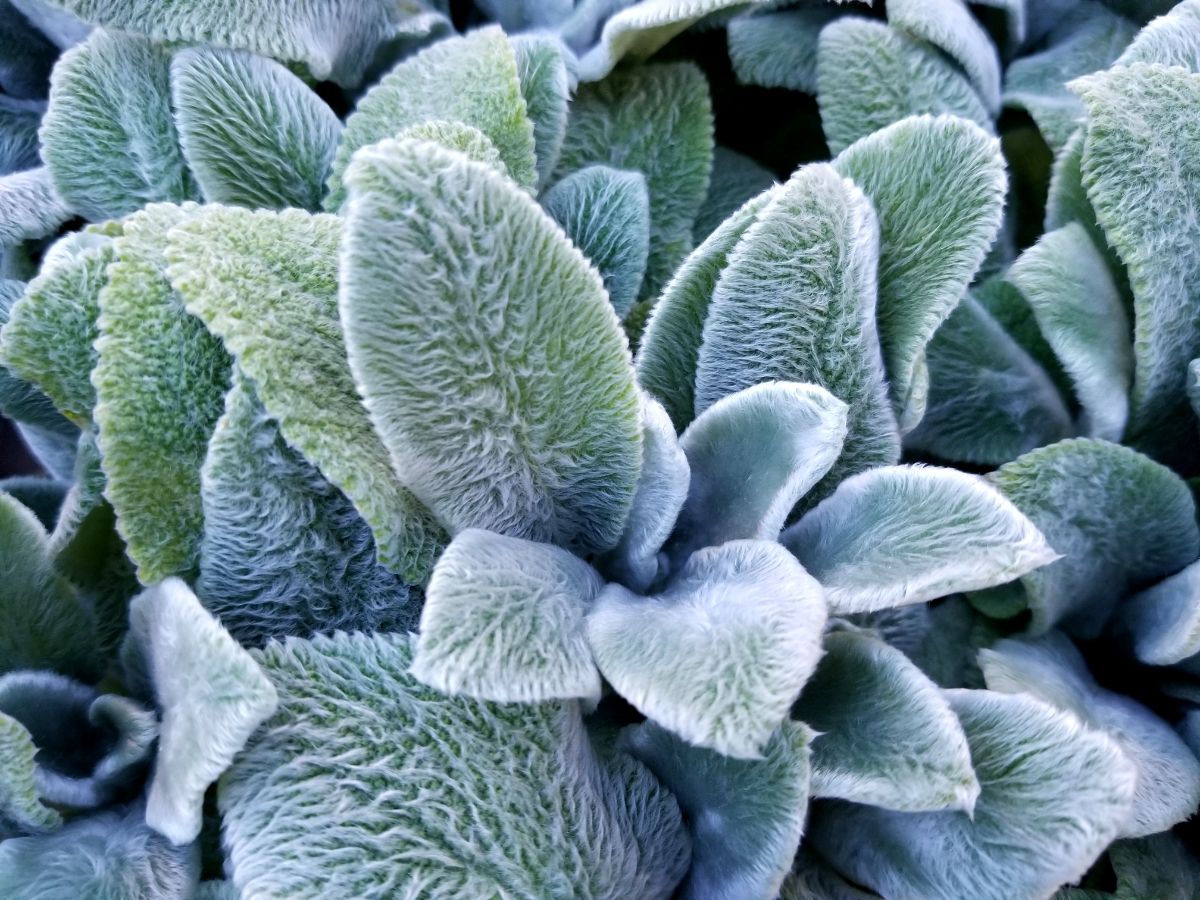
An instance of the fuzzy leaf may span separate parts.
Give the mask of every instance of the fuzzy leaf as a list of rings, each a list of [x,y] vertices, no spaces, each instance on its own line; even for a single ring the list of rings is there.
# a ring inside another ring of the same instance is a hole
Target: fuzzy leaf
[[[0,0],[0,91],[9,96],[17,98],[37,98],[45,96],[47,79],[55,56],[55,47],[40,33],[6,0]]]
[[[481,130],[457,121],[437,120],[425,120],[402,130],[397,136],[398,140],[410,139],[430,142],[460,153],[477,162],[485,163],[503,175],[509,176],[509,171],[495,146]]]
[[[1132,450],[1100,441],[1076,438],[1036,450],[1000,468],[988,478],[1038,527],[1063,558],[1025,576],[1023,582],[1032,614],[1032,633],[1039,634],[1060,623],[1067,632],[1086,639],[1097,636],[1120,598],[1131,589],[1177,571],[1200,556],[1200,533],[1197,529],[1194,502],[1184,483],[1173,472]]]
[[[877,468],[844,481],[833,494],[784,533],[781,540],[823,586],[830,610],[841,613],[863,612],[932,600],[949,594],[1001,584],[1055,560],[1055,551],[1029,519],[981,478],[951,469],[916,466]]]
[[[196,198],[196,190],[180,149],[170,106],[169,71],[170,51],[136,35],[96,30],[86,42],[65,53],[53,72],[49,105],[41,126],[42,155],[55,187],[69,208],[93,221],[122,217],[153,201],[180,201]]]
[[[1171,665],[1200,654],[1200,563],[1193,564],[1121,603],[1117,621],[1121,629],[1131,634],[1137,658],[1149,665]]]
[[[360,152],[347,174],[350,191],[343,236],[340,302],[351,368],[398,473],[453,534],[471,526],[556,544],[584,553],[609,549],[617,543],[631,507],[640,465],[640,432],[636,394],[626,343],[596,273],[529,196],[489,168],[428,143],[386,141]],[[491,274],[485,282],[477,280],[481,265]]]
[[[615,311],[622,318],[637,299],[644,275],[649,249],[650,219],[649,198],[644,176],[639,172],[615,170],[606,166],[596,165],[582,169],[564,178],[547,191],[540,200],[545,211],[561,225],[569,238],[599,271]]]
[[[10,4],[62,51],[86,40],[92,28],[69,12],[50,5],[53,0],[9,0]]]
[[[339,635],[270,645],[257,657],[280,693],[280,707],[234,763],[218,788],[228,873],[242,895],[305,898],[384,895],[452,898],[496,895],[667,898],[686,870],[690,850],[675,801],[642,766],[625,756],[603,757],[592,750],[575,701],[517,705],[444,697],[408,675],[415,638],[405,635]]]
[[[650,721],[623,731],[619,745],[642,762],[672,791],[688,819],[693,845],[691,867],[676,896],[683,900],[738,900],[749,897],[775,897],[800,843],[808,804],[811,730],[796,722],[784,722],[767,743],[762,760],[736,760],[687,744]]]
[[[813,796],[844,799],[886,809],[913,812],[953,809],[971,812],[981,789],[973,771],[966,736],[941,691],[902,652],[864,634],[836,631],[825,639],[825,654],[791,713],[818,732],[812,744]]]
[[[586,638],[584,616],[604,584],[599,575],[583,561],[559,548],[473,529],[460,532],[439,559],[429,583],[411,674],[420,681],[444,693],[500,702],[538,703],[549,700],[578,698],[599,701],[601,685]]]
[[[856,184],[871,202],[879,219],[880,241],[878,320],[883,356],[902,432],[909,431],[921,420],[927,383],[924,360],[925,347],[938,327],[958,303],[1000,228],[1006,185],[1004,161],[997,141],[971,122],[947,116],[904,119],[853,144],[832,161],[835,169]]]
[[[43,238],[53,233],[71,217],[71,213],[56,191],[49,170],[44,166],[0,177],[0,248],[12,246],[26,240]]]
[[[1169,66],[1182,66],[1194,72],[1200,71],[1200,0],[1181,0],[1168,13],[1153,20],[1142,29],[1117,60],[1117,65],[1128,66],[1138,63],[1153,63]]]
[[[950,113],[974,122],[991,132],[991,118],[970,82],[938,49],[883,23],[848,16],[828,25],[821,33],[816,60],[820,114],[830,152],[837,154],[858,140],[909,115]]]
[[[517,35],[512,40],[521,92],[526,104],[526,112],[533,125],[538,185],[543,188],[547,185],[559,159],[567,126],[570,95],[573,85],[564,54],[570,53],[558,40],[544,35]]]
[[[703,242],[749,200],[773,187],[777,183],[774,174],[750,158],[724,147],[716,146],[714,150],[712,171],[707,195],[697,215],[693,231],[694,241],[698,244]]]
[[[892,0],[887,7],[888,22],[893,26],[933,45],[948,54],[966,71],[989,113],[995,114],[999,110],[1001,74],[997,51],[983,27],[973,18],[966,3],[961,0]]]
[[[37,167],[40,161],[38,143],[38,129],[46,103],[36,100],[24,100],[0,94],[0,176]]]
[[[668,551],[674,561],[683,562],[693,551],[738,539],[776,540],[794,506],[835,465],[847,434],[847,405],[819,386],[786,382],[765,382],[724,397],[702,413],[679,438],[691,471],[690,487]]]
[[[809,837],[811,846],[855,882],[895,900],[1010,900],[1014,897],[1048,897],[1059,885],[1079,879],[1112,840],[1129,812],[1135,771],[1113,740],[1081,725],[1078,719],[1031,698],[984,691],[953,690],[946,695],[965,732],[981,791],[972,817],[963,811],[902,813],[835,800],[815,809]]]
[[[600,671],[620,695],[648,717],[690,743],[741,759],[757,759],[817,664],[825,615],[820,586],[776,543],[739,540],[697,551],[659,594],[649,598],[636,595],[619,585],[610,584],[600,593],[587,620],[588,636]]]
[[[741,84],[770,88],[784,88],[816,95],[818,72],[817,56],[818,40],[824,27],[838,16],[838,11],[829,6],[816,7],[767,12],[760,16],[736,16],[728,25],[728,52],[736,78]]]
[[[78,429],[58,412],[49,398],[34,387],[11,372],[0,361],[0,413],[15,421],[25,444],[52,475],[66,479],[70,477],[72,467],[70,458],[78,437]],[[12,308],[23,294],[24,286],[20,281],[0,280],[0,328],[7,323]],[[43,451],[49,451],[61,459],[48,459]]]
[[[171,62],[170,77],[175,120],[185,158],[206,201],[251,207],[319,209],[342,125],[330,108],[296,76],[277,62],[245,52],[212,48],[191,48],[178,53]]]
[[[163,719],[156,764],[147,799],[146,823],[179,846],[197,839],[201,828],[201,809],[205,791],[227,767],[257,727],[274,713],[277,705],[276,689],[255,661],[204,608],[182,580],[171,578],[140,594],[130,605],[131,637],[144,656]]]
[[[117,514],[118,527],[143,583],[149,584],[172,574],[191,572],[195,567],[203,523],[199,472],[210,436],[220,414],[228,379],[229,360],[218,339],[208,334],[201,322],[183,310],[183,299],[173,290],[165,272],[167,232],[193,214],[197,207],[155,204],[124,220],[123,234],[113,240],[116,260],[108,269],[109,281],[99,292],[99,359],[91,377],[98,398],[95,412],[103,469],[108,481],[105,493]]]
[[[35,781],[35,755],[38,751],[27,728],[10,715],[0,713],[0,833],[9,836],[10,829],[20,833],[44,832],[59,827],[63,821],[59,812],[41,803]]]
[[[70,485],[67,481],[35,475],[16,475],[0,479],[0,490],[17,500],[35,514],[41,524],[48,530],[53,530],[64,499]]]
[[[662,65],[644,66],[618,72],[599,83],[582,86],[571,104],[571,114],[557,170],[558,178],[594,163],[643,172],[650,197],[650,238],[648,263],[641,297],[654,297],[691,248],[693,222],[707,193],[713,150],[713,125],[711,103],[705,78],[697,67],[684,62]]]
[[[538,182],[535,151],[535,134],[522,93],[515,49],[501,30],[491,26],[460,37],[444,39],[398,64],[364,95],[347,121],[333,164],[325,206],[330,211],[338,211],[346,201],[345,173],[353,154],[362,147],[396,135],[410,126],[430,119],[460,121],[481,130],[497,148],[512,178],[521,185],[532,189]]]
[[[1200,804],[1200,763],[1170,726],[1145,707],[1124,696],[1097,686],[1078,650],[1059,632],[1049,632],[1038,639],[1005,639],[980,652],[980,662],[989,690],[1030,695],[1059,709],[1075,714],[1085,723],[1112,736],[1137,771],[1131,814],[1122,823],[1118,837],[1140,837],[1165,831],[1191,816]]]

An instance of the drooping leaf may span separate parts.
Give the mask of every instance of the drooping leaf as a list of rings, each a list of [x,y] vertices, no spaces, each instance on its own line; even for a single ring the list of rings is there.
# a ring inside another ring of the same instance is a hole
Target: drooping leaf
[[[584,553],[609,549],[617,544],[632,502],[640,466],[640,433],[636,392],[626,344],[597,274],[532,199],[491,169],[428,143],[386,141],[360,152],[347,174],[350,192],[343,235],[340,303],[352,370],[398,473],[452,534],[472,526],[556,544]],[[482,266],[490,273],[486,282],[477,279]]]
[[[729,56],[737,80],[742,84],[770,88],[784,88],[816,95],[818,77],[817,48],[822,29],[839,14],[831,5],[768,12],[757,16],[747,15],[735,17],[727,27]]]
[[[556,174],[560,177],[594,163],[643,172],[650,197],[650,244],[648,264],[641,294],[643,299],[655,296],[691,248],[693,224],[707,192],[713,152],[713,120],[707,84],[700,70],[687,62],[638,67],[621,71],[596,84],[583,85],[574,99]]]
[[[276,689],[255,661],[203,607],[189,588],[181,580],[171,577],[139,595],[130,606],[131,636],[145,658],[163,720],[154,775],[148,792],[145,822],[177,845],[192,843],[200,833],[204,790],[224,771],[257,727],[274,713],[277,703]]]
[[[0,832],[7,836],[12,830],[21,833],[35,833],[53,830],[61,825],[62,818],[59,812],[43,804],[39,797],[35,779],[37,749],[27,728],[10,715],[0,713]]]
[[[255,736],[220,783],[219,795],[229,876],[243,896],[267,895],[306,898],[384,894],[452,899],[509,892],[515,896],[581,895],[599,898],[667,898],[686,870],[690,850],[675,801],[644,767],[623,755],[604,760],[591,748],[575,701],[514,705],[447,697],[418,683],[408,672],[416,638],[405,635],[338,635],[270,645],[257,656],[279,693],[280,709]]]
[[[599,670],[621,696],[648,717],[690,743],[741,759],[757,759],[816,665],[826,613],[819,586],[777,543],[738,540],[696,551],[658,595],[644,598],[615,583],[604,587],[587,618],[588,635]]]
[[[816,58],[817,92],[823,128],[831,152],[836,154],[867,135],[910,116],[921,114],[952,114],[974,122],[991,132],[991,118],[973,85],[937,48],[883,23],[847,16],[822,29]]]
[[[206,201],[251,207],[319,209],[342,126],[334,113],[305,83],[277,62],[245,52],[212,48],[190,48],[174,56],[170,68],[172,106],[184,156]]]
[[[480,129],[496,147],[512,178],[521,185],[532,189],[538,182],[534,127],[529,118],[521,87],[516,54],[512,44],[500,29],[490,26],[461,37],[444,39],[397,65],[361,99],[347,121],[333,164],[325,206],[330,211],[338,211],[346,201],[345,173],[355,152],[365,146],[396,135],[405,128],[430,119],[459,121]]]
[[[972,16],[966,3],[961,0],[893,0],[887,7],[888,22],[893,26],[935,46],[949,55],[966,71],[988,111],[993,114],[999,111],[1001,75],[998,53],[984,29]]]
[[[1194,502],[1185,484],[1173,472],[1130,449],[1100,441],[1076,438],[1036,450],[1007,464],[988,477],[1031,521],[1063,558],[1024,576],[1023,582],[1032,614],[1032,633],[1039,634],[1058,624],[1070,633],[1086,639],[1098,635],[1119,599],[1132,589],[1177,571],[1200,556],[1200,533],[1196,527]]]
[[[1000,228],[1006,186],[1005,163],[997,141],[971,122],[950,116],[922,116],[902,120],[851,145],[832,162],[838,173],[852,180],[870,200],[879,219],[880,242],[878,318],[880,339],[892,396],[902,433],[911,430],[921,419],[927,385],[924,360],[925,346],[960,299]]]
[[[684,900],[737,900],[749,897],[775,897],[789,869],[802,835],[808,803],[811,731],[800,723],[784,722],[765,745],[762,759],[738,760],[690,745],[650,721],[623,731],[619,745],[646,765],[674,794],[688,820],[693,844],[691,866],[676,896]]]
[[[640,172],[616,170],[606,166],[596,165],[579,170],[556,183],[540,200],[545,211],[561,225],[569,238],[599,271],[615,311],[622,318],[637,299],[645,272],[649,249],[650,211],[646,180]]]
[[[559,41],[545,34],[516,35],[512,40],[521,92],[526,104],[526,112],[533,125],[538,184],[542,189],[546,186],[557,164],[566,130],[572,81],[564,54],[570,53]]]
[[[1135,653],[1142,662],[1151,665],[1173,665],[1200,653],[1200,563],[1195,563],[1151,587],[1122,602],[1118,609],[1117,624],[1131,635]]]
[[[971,812],[980,791],[963,729],[939,688],[898,650],[868,635],[845,631],[828,635],[824,644],[826,653],[792,710],[793,718],[801,720],[818,732],[812,743],[813,796],[843,799],[886,809],[915,812],[951,809]]]
[[[1142,28],[1117,60],[1116,65],[1129,66],[1138,63],[1152,63],[1169,66],[1182,66],[1194,72],[1200,71],[1200,2],[1196,0],[1181,0],[1166,14],[1155,19]]]
[[[1035,639],[1005,639],[980,652],[980,662],[989,690],[1030,695],[1076,716],[1089,725],[1110,735],[1137,770],[1131,814],[1122,822],[1118,837],[1141,837],[1165,831],[1192,815],[1200,804],[1200,763],[1172,728],[1150,710],[1127,697],[1097,686],[1079,652],[1063,634],[1053,631]]]
[[[40,130],[43,158],[56,190],[70,209],[93,221],[122,217],[154,201],[178,202],[198,197],[179,145],[170,105],[169,50],[140,36],[98,29],[82,44],[65,53],[52,75],[49,105]]]
[[[696,244],[701,244],[748,201],[774,186],[776,182],[774,174],[748,157],[722,146],[715,146],[712,169],[707,195],[697,215],[693,229],[693,239]]]

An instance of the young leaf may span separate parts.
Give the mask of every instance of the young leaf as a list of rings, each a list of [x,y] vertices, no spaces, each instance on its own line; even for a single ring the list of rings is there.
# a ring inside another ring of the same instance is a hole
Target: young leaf
[[[892,606],[921,603],[953,593],[974,590],[1010,581],[1057,558],[1056,552],[1031,521],[983,479],[951,469],[916,466],[897,466],[873,469],[843,481],[835,492],[783,534],[781,540],[822,585],[831,610],[840,613],[867,612]]]
[[[938,327],[958,303],[1000,228],[1006,185],[1005,164],[997,141],[971,122],[948,116],[905,118],[851,145],[832,162],[835,169],[856,184],[871,202],[879,219],[880,241],[878,320],[883,356],[902,433],[910,430],[920,421],[927,382],[924,365],[925,347]]]
[[[964,0],[893,0],[887,7],[888,22],[893,26],[933,45],[944,51],[966,70],[990,114],[999,112],[1001,75],[998,53],[984,29],[973,17]]]
[[[758,15],[741,15],[731,20],[727,28],[729,57],[737,80],[742,84],[770,88],[783,88],[813,94],[817,93],[818,66],[817,61],[818,39],[826,25],[840,14],[829,5],[807,8],[773,11]]]
[[[1078,650],[1059,632],[1049,632],[1037,639],[1005,639],[980,652],[980,662],[989,690],[1030,695],[1067,712],[1073,713],[1087,724],[1110,735],[1137,770],[1131,816],[1121,823],[1120,837],[1140,837],[1165,831],[1191,816],[1200,804],[1200,763],[1170,726],[1145,707],[1124,696],[1097,686]]]
[[[1193,72],[1200,71],[1200,0],[1183,0],[1171,8],[1168,13],[1155,19],[1141,29],[1116,62],[1120,66],[1130,66],[1136,63],[1153,63],[1168,66],[1182,66]]]
[[[693,229],[693,239],[696,244],[702,243],[749,200],[773,187],[777,183],[774,174],[750,158],[725,147],[717,146],[714,150],[712,171],[707,195],[697,215]]]
[[[785,721],[767,742],[762,759],[737,760],[689,745],[650,721],[623,731],[618,745],[645,764],[675,795],[688,821],[692,840],[691,867],[676,896],[684,900],[739,900],[744,897],[775,897],[800,843],[808,804],[811,731],[799,723]]]
[[[86,42],[65,53],[53,71],[49,105],[41,125],[42,156],[57,191],[71,210],[93,221],[122,217],[154,201],[178,202],[198,197],[180,149],[170,106],[169,50],[140,36],[97,29]]]
[[[354,385],[337,308],[340,219],[293,210],[276,213],[210,206],[171,233],[166,252],[171,279],[187,305],[222,341],[255,385],[256,393],[288,443],[320,470],[323,476],[350,499],[372,530],[381,564],[413,583],[423,583],[446,538],[430,514],[399,481]]]
[[[538,703],[549,700],[578,698],[598,701],[600,696],[600,677],[592,661],[583,617],[604,584],[599,575],[583,561],[559,548],[473,529],[460,532],[440,557],[429,583],[411,673],[418,680],[442,692],[498,702]]]
[[[1060,623],[1068,632],[1085,639],[1098,636],[1119,599],[1132,588],[1174,573],[1200,556],[1200,533],[1197,529],[1194,503],[1185,483],[1171,471],[1128,448],[1093,440],[1076,438],[1036,450],[1000,468],[988,478],[1027,516],[1063,558],[1024,576],[1023,582],[1032,614],[1032,632],[1037,635]]]
[[[566,132],[569,101],[573,83],[567,67],[565,55],[570,52],[557,40],[545,34],[516,35],[512,40],[521,92],[526,104],[526,112],[533,125],[538,184],[542,189],[546,186],[557,164]]]
[[[650,201],[650,230],[649,259],[640,297],[653,298],[691,248],[693,224],[707,192],[713,152],[713,119],[707,83],[699,69],[687,62],[633,68],[618,72],[598,83],[582,86],[571,105],[571,114],[557,170],[558,178],[594,163],[640,171],[645,175]]]
[[[12,246],[26,240],[43,238],[53,233],[72,216],[70,211],[55,189],[49,170],[44,166],[0,177],[0,248]]]
[[[256,662],[203,607],[184,582],[171,577],[136,597],[130,607],[131,636],[145,658],[163,720],[154,775],[147,796],[146,823],[178,845],[192,843],[201,831],[201,809],[206,788],[224,771],[257,727],[274,713],[278,702],[275,688]]]
[[[362,147],[395,136],[405,128],[430,119],[460,121],[481,130],[497,148],[511,177],[521,185],[532,189],[538,182],[535,151],[535,134],[522,93],[514,46],[499,28],[490,27],[440,41],[398,64],[364,95],[347,121],[333,164],[325,208],[337,212],[346,201],[345,173],[353,154]]]
[[[686,870],[690,850],[675,801],[641,765],[623,756],[609,761],[591,748],[576,701],[505,705],[445,696],[420,684],[409,673],[415,639],[412,635],[339,635],[272,644],[256,655],[280,694],[279,712],[261,728],[221,782],[218,793],[229,876],[243,896],[309,897],[390,895],[439,898],[491,896],[497,894],[666,899]]]
[[[612,583],[602,590],[587,618],[588,636],[600,671],[620,695],[648,717],[690,743],[741,759],[757,759],[817,664],[825,615],[820,586],[776,543],[740,540],[697,551],[659,594],[648,599]]]
[[[644,176],[639,172],[617,170],[606,166],[596,165],[582,169],[564,178],[547,191],[540,200],[545,211],[562,226],[567,235],[599,271],[613,306],[619,317],[624,317],[637,298],[645,272],[649,249],[650,219],[649,197]]]
[[[903,813],[835,800],[816,808],[808,837],[810,845],[850,879],[887,897],[909,900],[1010,900],[1014,897],[1048,897],[1059,885],[1079,879],[1116,835],[1130,810],[1135,772],[1115,742],[1105,735],[1082,726],[1078,719],[1032,698],[985,691],[952,690],[945,694],[967,737],[981,791],[972,816],[962,811]]]
[[[240,51],[198,47],[181,51],[171,62],[170,75],[175,121],[185,158],[206,201],[251,207],[319,209],[342,126],[333,111],[296,76],[274,61]]]
[[[847,16],[822,29],[816,59],[819,104],[823,129],[831,152],[835,155],[865,136],[914,114],[952,114],[974,122],[987,131],[992,131],[991,117],[970,82],[938,49],[883,23]]]
[[[813,796],[844,799],[886,809],[913,812],[953,809],[971,812],[980,792],[963,729],[940,690],[903,653],[867,635],[851,632],[836,632],[825,638],[825,654],[791,713],[818,732],[812,743]]]
[[[61,825],[62,818],[59,812],[41,803],[36,783],[36,771],[35,756],[38,751],[28,729],[12,716],[0,712],[0,832],[7,837],[11,832],[28,833],[51,831]]]
[[[340,303],[352,370],[398,473],[453,534],[471,526],[556,544],[584,553],[611,549],[618,541],[636,489],[641,454],[637,399],[625,341],[597,274],[532,199],[491,169],[429,143],[385,141],[359,152],[347,175],[350,192],[343,235]],[[482,265],[491,273],[485,281],[477,277]]]
[[[794,506],[834,465],[842,451],[847,432],[848,406],[820,386],[787,382],[765,382],[724,397],[701,414],[679,438],[691,471],[690,488],[667,553],[680,563],[694,551],[738,539],[776,540]]]

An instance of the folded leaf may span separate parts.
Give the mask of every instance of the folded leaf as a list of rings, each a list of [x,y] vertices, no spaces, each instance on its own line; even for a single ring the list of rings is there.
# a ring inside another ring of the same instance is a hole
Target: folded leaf
[[[838,11],[830,6],[815,7],[768,12],[757,16],[747,15],[735,17],[728,25],[728,52],[736,78],[742,84],[770,88],[784,88],[816,95],[818,73],[817,54],[818,40],[824,27],[839,15]]]
[[[1153,63],[1169,66],[1182,66],[1194,72],[1200,71],[1200,2],[1196,0],[1183,0],[1171,8],[1168,13],[1155,19],[1142,28],[1117,60],[1117,65],[1128,66],[1138,63]]]
[[[1002,584],[1055,560],[1056,552],[1031,521],[983,479],[951,469],[916,466],[897,466],[874,469],[842,482],[837,491],[786,531],[780,539],[822,585],[831,610],[840,613],[864,612],[894,606],[924,602],[954,593]]]
[[[713,162],[708,193],[697,215],[693,229],[694,243],[701,244],[730,217],[749,200],[774,186],[776,182],[774,174],[750,158],[724,147],[718,146],[714,148]]]
[[[690,487],[668,551],[674,562],[682,563],[693,551],[738,539],[776,540],[794,506],[835,465],[847,434],[847,405],[819,386],[786,382],[765,382],[724,397],[699,415],[679,439],[691,470]]]
[[[851,632],[836,632],[825,638],[825,654],[791,713],[818,732],[812,743],[813,796],[839,798],[886,809],[915,812],[951,809],[972,812],[980,790],[963,730],[941,691],[903,653],[868,635]]]
[[[359,153],[347,174],[350,192],[344,229],[340,300],[352,371],[398,474],[453,535],[470,526],[556,544],[584,553],[610,549],[617,544],[635,493],[641,454],[636,392],[626,344],[597,274],[529,196],[489,168],[429,143],[385,141]],[[479,266],[492,274],[479,281]]]
[[[757,759],[817,664],[825,612],[819,585],[780,547],[772,542],[739,540],[697,551],[658,595],[641,597],[614,583],[604,587],[587,618],[588,634],[599,670],[621,696],[648,717],[690,743],[741,759]]]
[[[887,7],[888,22],[893,26],[935,46],[949,55],[966,71],[989,112],[993,115],[999,111],[1001,74],[997,51],[984,29],[973,17],[964,0],[893,0]]]
[[[64,54],[52,75],[49,105],[41,126],[42,155],[56,189],[69,208],[92,221],[122,217],[155,200],[176,202],[196,198],[197,192],[179,146],[170,106],[169,69],[170,51],[136,35],[97,29],[86,42]]]
[[[332,110],[295,75],[277,62],[245,52],[212,48],[191,48],[178,53],[171,62],[170,77],[175,120],[185,158],[206,201],[251,207],[319,209],[342,125]]]
[[[59,812],[42,804],[37,789],[35,755],[38,751],[28,729],[16,719],[0,712],[0,832],[8,836],[12,830],[21,833],[35,833],[53,830],[61,825],[62,818]]]
[[[276,689],[254,660],[204,608],[183,582],[172,577],[137,596],[131,605],[131,636],[145,657],[163,722],[156,765],[147,800],[146,823],[179,846],[197,839],[201,828],[201,809],[205,791],[227,767],[257,727],[274,713],[277,703]]]
[[[921,420],[927,381],[924,364],[925,346],[964,293],[1000,228],[1006,184],[1004,161],[997,141],[971,122],[948,116],[904,119],[851,145],[832,162],[838,173],[851,179],[870,200],[879,219],[880,241],[878,320],[883,356],[902,433],[910,430]]]
[[[644,176],[639,172],[617,170],[606,166],[596,165],[582,169],[564,178],[547,191],[540,200],[545,211],[562,226],[568,237],[599,271],[615,311],[622,318],[637,299],[645,271],[649,248],[650,220],[649,198]]]
[[[56,190],[49,170],[44,166],[0,177],[0,247],[8,247],[26,240],[43,238],[53,233],[71,217],[71,212]]]
[[[603,761],[589,744],[576,701],[504,705],[442,695],[409,676],[414,636],[342,634],[270,645],[256,656],[279,691],[280,706],[223,778],[219,790],[228,873],[243,896],[319,897],[388,895],[451,898],[496,895],[667,898],[686,870],[690,850],[675,800],[643,767],[626,757]]]
[[[557,169],[558,178],[589,165],[600,164],[644,173],[650,199],[650,230],[649,259],[640,297],[655,297],[692,246],[692,227],[707,192],[713,152],[713,121],[707,82],[699,69],[687,62],[639,67],[620,71],[598,83],[582,86],[571,104],[571,114]],[[661,3],[665,0],[645,0],[649,3]],[[687,0],[701,4],[710,0]]]
[[[1032,633],[1039,634],[1060,623],[1067,632],[1086,639],[1098,635],[1118,602],[1130,589],[1174,573],[1200,556],[1200,533],[1196,527],[1194,502],[1185,484],[1173,472],[1132,450],[1100,441],[1075,439],[1036,450],[1000,468],[988,478],[1025,514],[1063,558],[1024,576],[1023,581],[1032,615]]]
[[[618,745],[641,761],[672,791],[689,823],[693,847],[690,869],[676,896],[684,900],[739,900],[746,897],[775,897],[792,862],[803,831],[807,806],[810,775],[809,748],[813,733],[800,723],[784,722],[765,745],[763,759],[736,760],[687,744],[650,721],[623,731]]]
[[[989,690],[1030,695],[1076,716],[1089,725],[1110,735],[1137,770],[1132,811],[1121,824],[1120,837],[1140,837],[1164,831],[1190,817],[1200,805],[1200,763],[1172,728],[1150,710],[1125,696],[1098,687],[1078,650],[1059,632],[1049,632],[1037,639],[1005,639],[980,652],[980,662]]]
[[[535,151],[535,134],[521,89],[517,59],[513,45],[500,29],[490,26],[462,36],[442,40],[397,65],[364,95],[347,121],[333,164],[325,206],[330,211],[338,211],[346,201],[345,173],[353,154],[362,147],[393,136],[410,126],[430,119],[460,121],[480,129],[496,147],[512,178],[521,185],[532,189],[538,182]]]
[[[569,74],[565,56],[569,51],[557,40],[545,34],[516,35],[512,40],[521,92],[525,101],[527,114],[533,125],[538,184],[542,189],[547,185],[558,161],[567,127],[569,101],[573,83]]]
[[[968,79],[934,47],[884,23],[846,16],[821,30],[816,63],[819,89],[817,93],[824,132],[831,152],[837,154],[858,140],[909,115],[950,113],[974,122],[991,132],[991,117]]]

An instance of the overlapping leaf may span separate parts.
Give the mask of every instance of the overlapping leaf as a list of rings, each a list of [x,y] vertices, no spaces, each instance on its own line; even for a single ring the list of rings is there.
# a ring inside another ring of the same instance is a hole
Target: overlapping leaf
[[[973,17],[964,0],[892,0],[887,9],[888,20],[891,25],[933,45],[944,51],[966,71],[988,111],[994,114],[999,110],[1001,74],[997,50],[984,29]]]
[[[697,214],[693,230],[694,243],[701,244],[750,199],[774,186],[776,182],[774,174],[758,163],[746,156],[722,146],[715,146],[712,169],[707,195]]]
[[[569,101],[573,80],[569,72],[565,54],[569,53],[559,41],[543,34],[519,35],[513,39],[519,83],[525,101],[527,114],[533,125],[538,184],[544,189],[557,164],[567,127]]]
[[[824,27],[839,14],[832,6],[815,6],[767,13],[755,16],[748,15],[735,17],[727,27],[729,57],[738,81],[743,84],[771,88],[784,88],[813,94],[817,93],[818,66],[817,61],[818,40]]]

